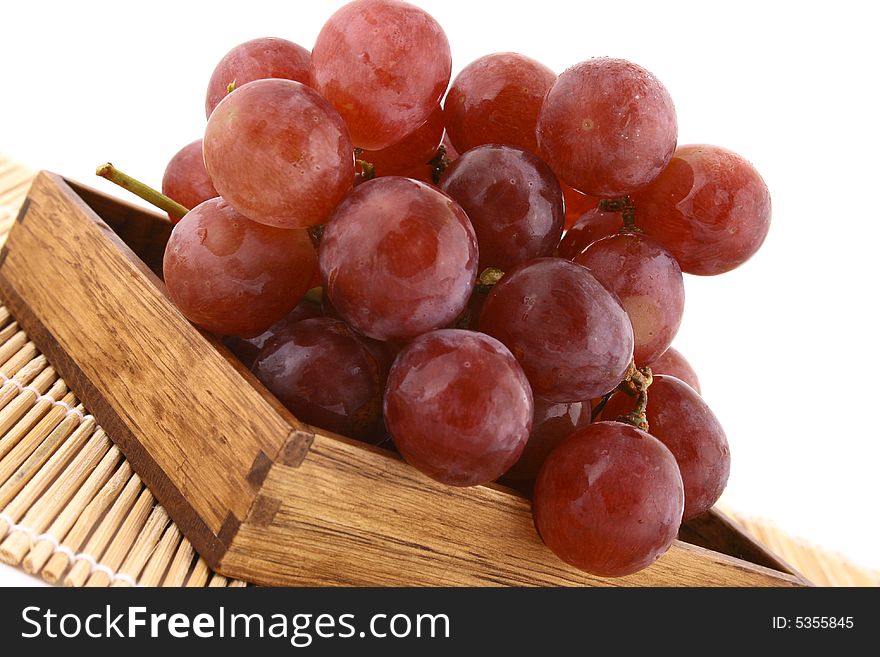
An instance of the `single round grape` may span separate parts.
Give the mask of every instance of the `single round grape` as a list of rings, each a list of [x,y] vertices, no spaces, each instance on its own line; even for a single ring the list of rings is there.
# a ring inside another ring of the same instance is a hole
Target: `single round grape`
[[[461,153],[484,144],[506,144],[534,153],[538,152],[535,134],[538,114],[544,99],[556,78],[553,71],[533,59],[517,53],[503,52],[484,56],[466,66],[454,80],[445,99],[444,112],[448,132],[452,142]]]
[[[398,0],[361,0],[344,5],[326,22],[318,36],[311,56],[311,77],[313,86],[336,107],[348,126],[355,146],[372,151],[387,148],[413,131],[426,120],[441,100],[451,76],[451,56],[447,38],[438,23],[422,9]]]
[[[660,374],[672,376],[690,385],[696,392],[700,393],[701,391],[699,380],[695,371],[691,365],[680,352],[670,346],[662,355],[648,363],[652,371],[655,376]]]
[[[229,51],[220,61],[213,72],[208,85],[205,104],[206,116],[209,117],[215,108],[228,95],[230,84],[237,88],[256,80],[273,78],[293,80],[305,84],[309,84],[309,51],[295,43],[279,38],[267,37],[254,39],[238,45]]]
[[[307,231],[280,229],[250,221],[219,197],[204,202],[193,209],[174,227],[164,253],[163,270],[168,293],[177,308],[193,323],[216,334],[248,337],[260,334],[291,311],[299,302],[307,290],[316,262],[316,255]]]
[[[495,286],[485,302],[480,319],[480,330],[497,338],[511,350],[526,372],[535,395],[551,401],[570,402],[596,398],[613,389],[623,378],[633,356],[633,331],[626,313],[619,303],[586,268],[560,258],[540,258],[522,264],[509,271]]]
[[[766,185],[760,175],[750,163],[740,156],[723,148],[707,145],[687,145],[677,149],[669,165],[657,179],[633,197],[636,210],[636,223],[647,234],[658,240],[673,254],[684,272],[700,275],[716,275],[732,270],[746,261],[760,248],[769,230],[771,215],[771,199]]]
[[[560,180],[560,185],[562,189],[565,205],[565,226],[566,230],[570,229],[588,211],[597,208],[600,201],[597,197],[587,195],[580,192],[564,182]]]
[[[710,509],[722,494],[728,479],[730,467],[730,452],[725,433],[717,418],[699,394],[687,384],[671,376],[657,374],[648,390],[647,418],[650,434],[662,442],[673,454],[679,466],[684,485],[685,501],[683,518],[686,522]],[[612,419],[633,410],[633,398],[618,391],[609,400],[602,412],[602,419]]]
[[[209,118],[204,140],[205,162],[212,181],[222,196],[243,215],[255,221],[283,228],[304,228],[323,223],[352,186],[354,178],[353,148],[343,121],[330,104],[313,90],[298,82],[278,79],[265,79],[251,82],[237,89],[220,103]]]
[[[537,124],[537,138],[541,156],[566,183],[586,194],[602,197],[615,197],[628,194],[646,185],[664,169],[672,156],[677,140],[677,121],[674,106],[667,90],[651,73],[632,63],[620,59],[598,58],[576,64],[559,76],[544,101]]]
[[[586,211],[573,226],[568,229],[559,244],[558,251],[558,256],[572,260],[582,253],[586,248],[601,238],[615,234],[623,228],[622,212],[608,212],[595,208]]]
[[[536,527],[544,543],[562,560],[593,575],[611,577],[628,575],[649,566],[668,550],[675,539],[681,523],[684,498],[682,479],[674,457],[661,442],[635,427],[617,422],[597,422],[579,430],[552,451],[539,472],[535,486],[532,507]]]
[[[205,167],[202,148],[202,140],[200,139],[189,144],[176,153],[170,161],[165,170],[162,181],[162,193],[187,208],[191,209],[206,200],[219,196],[213,185]],[[174,223],[178,223],[179,219],[169,214],[169,219]]]
[[[474,148],[464,153],[446,170],[441,179],[440,188],[460,204],[473,225],[477,238],[480,256],[479,271],[491,266],[505,270],[519,263],[536,257],[552,255],[561,237],[564,219],[562,191],[551,169],[536,156],[527,151],[505,145],[489,144]]]
[[[455,486],[477,485],[495,480],[519,459],[532,426],[533,400],[529,384],[517,361],[501,343],[485,334],[446,328],[417,337],[403,349],[394,364],[386,388],[384,406],[386,424],[397,448],[409,463],[431,478]]]
[[[298,419],[312,425],[358,439],[375,439],[380,422],[382,397],[385,381],[379,365],[371,352],[344,322],[330,318],[313,318],[291,324],[268,340],[252,366],[254,374]]]
[[[524,451],[515,465],[506,472],[505,478],[514,481],[531,481],[535,479],[541,466],[555,447],[574,432],[591,423],[591,407],[590,402],[561,403],[544,400],[536,397],[534,401],[534,409],[532,430]]]
[[[467,304],[477,274],[478,252],[474,231],[465,213],[453,200],[426,184],[400,177],[380,177],[358,186],[335,210],[325,228],[320,248],[319,260],[325,293],[340,316],[360,333],[379,340],[405,340],[451,323]]]
[[[425,171],[430,172],[427,163],[436,156],[443,137],[444,129],[442,111],[439,104],[423,124],[391,146],[377,151],[364,151],[357,158],[373,164],[376,176],[405,175],[414,167],[423,167]]]
[[[259,353],[268,340],[295,323],[304,320],[322,316],[321,306],[307,298],[303,298],[292,311],[265,331],[254,337],[244,338],[236,336],[223,336],[223,343],[247,368],[251,368]]]
[[[593,243],[574,259],[575,263],[585,266],[609,290],[615,294],[629,317],[634,335],[634,360],[639,366],[655,359],[669,347],[680,326],[684,310],[684,283],[680,267],[671,254],[653,239],[637,233],[609,235]]]

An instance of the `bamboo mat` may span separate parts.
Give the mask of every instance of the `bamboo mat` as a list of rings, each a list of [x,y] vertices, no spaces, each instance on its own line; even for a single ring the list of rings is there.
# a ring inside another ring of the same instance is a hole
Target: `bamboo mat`
[[[244,582],[228,579],[209,570],[108,437],[32,343],[4,307],[0,305],[0,558],[50,582],[74,586],[245,586]],[[843,557],[789,536],[767,521],[750,518],[725,509],[759,540],[819,586],[879,586],[880,573],[860,568]],[[27,191],[32,174],[0,154],[0,245],[4,242]]]

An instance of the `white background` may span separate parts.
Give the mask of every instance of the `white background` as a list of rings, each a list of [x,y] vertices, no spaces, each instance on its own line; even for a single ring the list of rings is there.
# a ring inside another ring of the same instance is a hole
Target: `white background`
[[[725,500],[738,510],[770,518],[789,531],[844,553],[864,564],[880,568],[880,532],[876,523],[880,458],[877,260],[880,226],[876,200],[880,181],[877,85],[880,56],[870,2],[621,2],[417,0],[443,25],[453,48],[453,74],[475,58],[493,51],[514,50],[532,56],[559,72],[580,60],[603,55],[627,58],[651,70],[665,83],[677,105],[681,143],[710,142],[735,150],[752,161],[765,178],[773,197],[773,224],[760,254],[734,272],[711,278],[686,277],[687,309],[676,345],[698,370],[705,398],[725,425],[732,448],[733,467]],[[157,186],[170,155],[204,130],[204,91],[215,63],[235,44],[258,36],[280,36],[310,48],[322,24],[341,1],[187,1],[141,3],[103,2],[17,2],[0,8],[0,150],[35,168],[47,168],[109,190],[93,174],[95,166],[107,160]]]

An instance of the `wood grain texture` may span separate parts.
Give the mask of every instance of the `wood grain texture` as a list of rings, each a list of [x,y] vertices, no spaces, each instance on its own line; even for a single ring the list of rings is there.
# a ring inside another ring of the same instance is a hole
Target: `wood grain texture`
[[[214,562],[223,549],[216,539],[224,525],[245,518],[259,488],[246,478],[260,453],[273,458],[303,426],[259,386],[243,384],[249,373],[219,352],[213,342],[192,326],[166,299],[162,282],[62,179],[52,174],[39,173],[29,193],[30,206],[11,231],[0,271],[0,286],[9,306],[71,386],[101,422],[200,552]],[[114,201],[126,210],[113,212],[116,228],[145,213]]]
[[[679,534],[679,539],[691,544],[722,552],[742,560],[794,575],[806,581],[802,574],[778,555],[763,545],[737,522],[716,507],[682,525]]]
[[[526,585],[557,586],[793,586],[802,584],[796,577],[678,541],[658,563],[632,576],[614,579],[595,578],[562,563],[542,544],[534,529],[528,500],[498,487],[451,488],[432,481],[391,454],[337,436],[316,433],[310,452],[298,469],[276,463],[267,477],[250,517],[240,528],[218,569],[225,574],[268,585],[441,585],[445,586]]]
[[[162,219],[91,191],[75,190],[55,175],[42,173],[29,194],[30,206],[12,231],[0,269],[0,290],[20,323],[110,435],[197,550],[224,574],[264,584],[443,585],[799,585],[799,578],[679,541],[655,566],[629,577],[609,580],[592,577],[563,564],[543,546],[535,533],[527,500],[501,487],[450,488],[427,479],[392,454],[300,424],[211,337],[193,328],[168,301],[157,271],[156,250],[162,239],[139,223],[156,225]],[[140,260],[120,236],[152,260],[150,267]],[[99,218],[88,204],[99,208],[113,226]]]

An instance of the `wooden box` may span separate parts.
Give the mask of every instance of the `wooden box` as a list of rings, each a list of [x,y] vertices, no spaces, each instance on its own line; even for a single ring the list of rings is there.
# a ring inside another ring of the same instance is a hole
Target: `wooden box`
[[[213,337],[193,327],[167,299],[161,276],[162,253],[171,228],[167,220],[44,171],[37,177],[0,257],[0,290],[8,308],[114,440],[201,555],[222,574],[266,585],[801,585],[802,578],[716,511],[688,524],[670,551],[649,569],[622,579],[599,579],[567,566],[542,545],[533,527],[528,499],[501,487],[450,488],[426,478],[391,453],[300,423]]]

